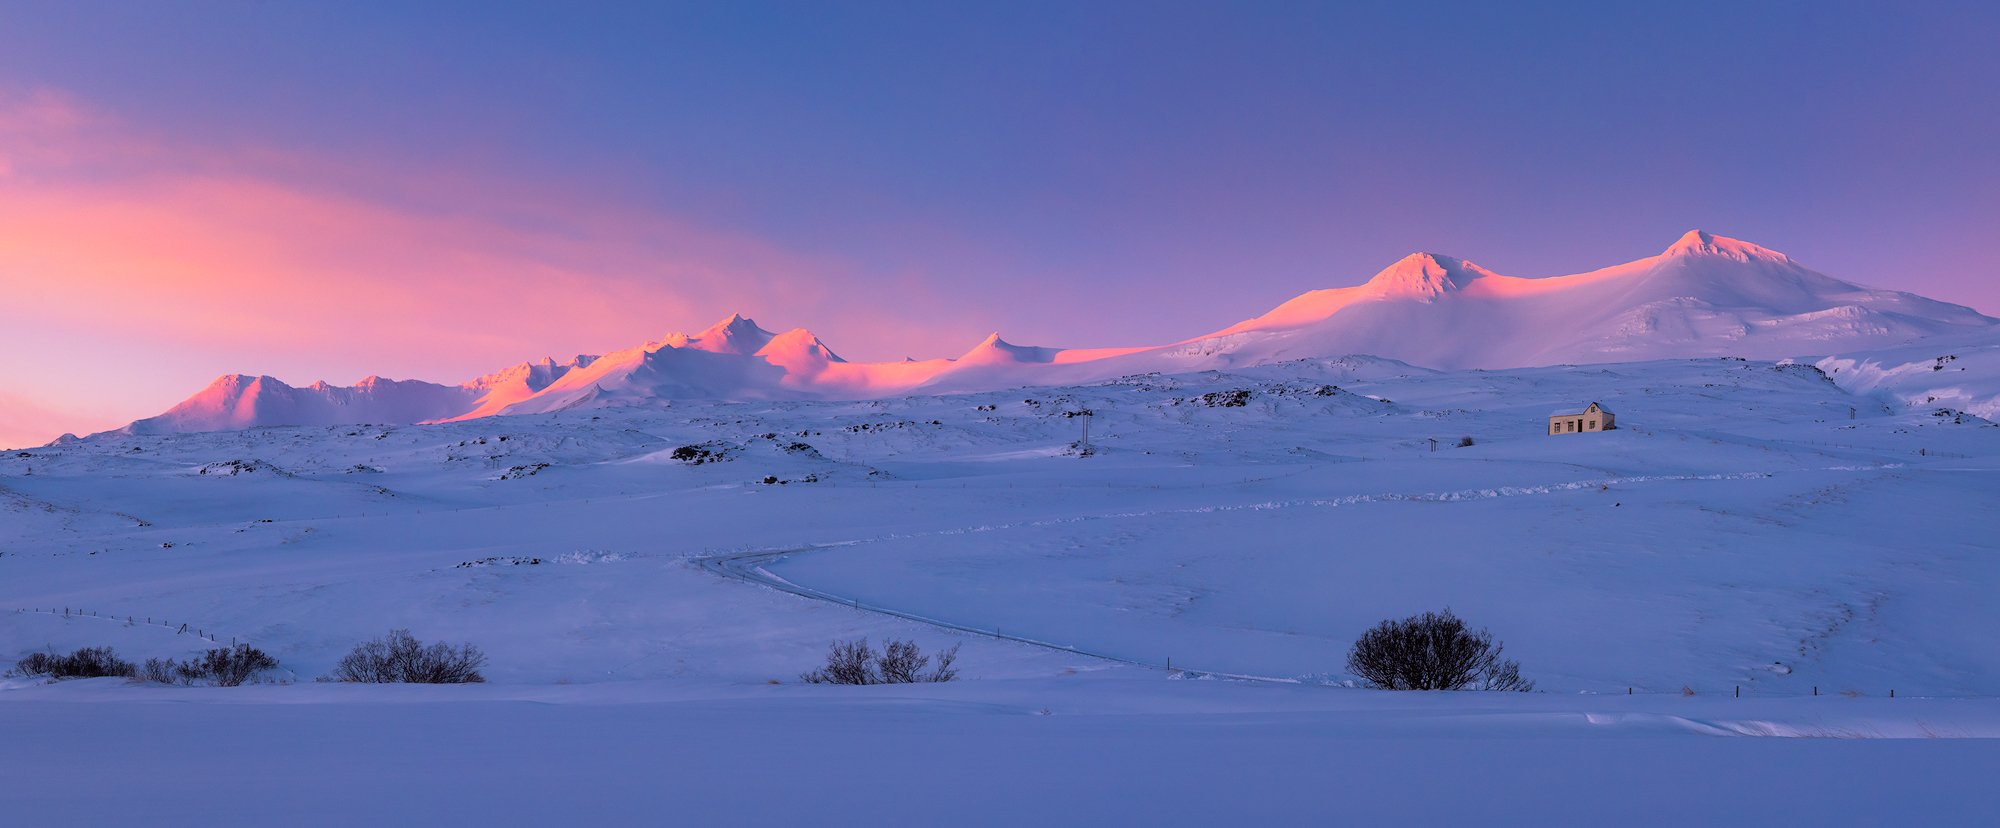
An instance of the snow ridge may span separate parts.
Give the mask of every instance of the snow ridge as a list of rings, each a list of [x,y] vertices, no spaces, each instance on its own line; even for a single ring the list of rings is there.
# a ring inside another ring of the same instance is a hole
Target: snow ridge
[[[1357,286],[1308,291],[1257,317],[1202,336],[1157,346],[1081,349],[1014,345],[995,332],[959,357],[879,363],[849,363],[804,327],[775,334],[736,313],[694,334],[678,333],[606,355],[525,363],[454,386],[369,377],[348,388],[318,383],[299,389],[265,376],[227,375],[160,416],[137,421],[122,431],[141,433],[224,430],[276,425],[429,422],[607,406],[653,405],[675,399],[848,399],[1082,383],[1138,374],[1236,368],[1299,359],[1368,354],[1439,369],[1484,369],[1722,356],[1777,360],[1898,347],[1935,338],[2000,340],[2000,321],[1964,307],[1901,292],[1869,289],[1815,272],[1772,249],[1705,231],[1692,229],[1657,255],[1586,273],[1536,278],[1506,276],[1459,258],[1413,252]]]

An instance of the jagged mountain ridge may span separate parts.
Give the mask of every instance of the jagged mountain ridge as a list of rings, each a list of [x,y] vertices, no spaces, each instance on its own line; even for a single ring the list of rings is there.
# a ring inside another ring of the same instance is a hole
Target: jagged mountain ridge
[[[1153,371],[1176,372],[1242,366],[1291,359],[1370,354],[1436,368],[1501,368],[1724,355],[1773,359],[1895,346],[1930,337],[1999,330],[2000,320],[1913,294],[1864,288],[1809,270],[1778,251],[1696,229],[1658,255],[1585,273],[1539,278],[1508,277],[1454,256],[1413,253],[1358,286],[1309,291],[1259,316],[1203,336],[1160,346],[1084,349],[1019,346],[992,335],[956,359],[849,363],[803,327],[776,334],[737,314],[695,334],[678,333],[609,354],[522,364],[457,385],[369,378],[349,388],[318,383],[298,389],[266,376],[227,375],[160,416],[137,421],[124,429],[143,433],[222,430],[268,425],[425,422],[689,399],[867,398],[912,393],[971,391],[1024,385],[1067,384]]]

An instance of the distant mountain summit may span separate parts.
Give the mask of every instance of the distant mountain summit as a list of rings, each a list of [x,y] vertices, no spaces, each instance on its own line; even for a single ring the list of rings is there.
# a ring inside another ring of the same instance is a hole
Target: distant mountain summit
[[[425,422],[658,402],[670,399],[865,398],[1083,382],[1152,371],[1183,372],[1296,359],[1369,354],[1440,369],[1499,368],[1721,356],[1776,359],[1892,347],[1933,337],[2000,332],[2000,321],[1967,308],[1902,292],[1864,288],[1808,269],[1776,250],[1694,229],[1655,256],[1584,273],[1540,278],[1507,277],[1454,256],[1412,253],[1357,286],[1308,291],[1264,314],[1206,335],[1159,346],[1076,349],[1013,345],[994,333],[958,358],[849,363],[803,327],[775,334],[736,313],[695,334],[677,333],[607,355],[525,363],[458,385],[367,378],[349,388],[318,382],[300,389],[266,376],[227,375],[160,416],[133,422],[123,430],[140,433],[225,430],[258,426]]]
[[[1488,271],[1464,260],[1432,253],[1413,253],[1375,275],[1364,286],[1381,298],[1398,298],[1427,302],[1459,289],[1479,278],[1494,275]]]
[[[1266,314],[1181,345],[1197,352],[1232,355],[1233,364],[1344,353],[1371,353],[1437,368],[1498,368],[1724,355],[1771,359],[1892,345],[1936,335],[1991,326],[1997,322],[1970,309],[1901,292],[1868,289],[1811,271],[1775,250],[1699,230],[1687,232],[1659,255],[1586,273],[1542,278],[1507,277],[1462,260],[1430,254],[1412,254],[1360,286],[1308,292]]]
[[[332,425],[365,422],[414,423],[454,416],[472,406],[476,396],[465,386],[446,386],[420,381],[399,381],[370,376],[351,386],[333,386],[321,381],[305,387],[292,387],[272,377],[231,374],[220,377],[203,390],[160,415],[136,421],[121,429],[130,433],[149,434],[227,430],[269,425]]]
[[[1746,242],[1717,235],[1697,229],[1689,231],[1661,254],[1666,257],[1685,256],[1719,256],[1745,263],[1754,259],[1790,264],[1791,260],[1784,254]]]
[[[756,353],[765,347],[775,335],[758,327],[754,321],[736,313],[696,334],[673,333],[662,339],[658,344],[675,348],[697,350],[713,353],[747,355]]]

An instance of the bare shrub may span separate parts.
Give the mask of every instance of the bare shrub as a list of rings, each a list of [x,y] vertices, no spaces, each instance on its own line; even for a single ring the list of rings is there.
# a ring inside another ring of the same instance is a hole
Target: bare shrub
[[[238,644],[232,647],[211,649],[200,656],[185,662],[156,658],[148,659],[137,672],[137,677],[145,681],[184,685],[208,684],[213,686],[234,687],[250,681],[260,673],[278,667],[278,660],[247,644]]]
[[[179,668],[183,665],[171,658],[148,658],[138,669],[136,677],[143,681],[165,684],[182,684],[187,683],[183,678]]]
[[[1355,643],[1348,657],[1348,670],[1375,688],[1395,690],[1480,690],[1529,691],[1534,683],[1520,678],[1518,662],[1501,659],[1502,646],[1484,629],[1474,632],[1447,608],[1441,612],[1428,612],[1398,621],[1385,620],[1363,634]]]
[[[1464,436],[1456,443],[1457,447],[1470,447],[1475,445],[1474,437]]]
[[[217,686],[230,687],[239,686],[264,671],[277,668],[278,660],[247,644],[238,644],[233,647],[210,649],[200,657],[179,666],[179,671],[191,681],[207,681]]]
[[[851,641],[835,641],[830,644],[825,664],[800,676],[806,683],[858,685],[945,682],[954,680],[959,674],[953,666],[958,650],[957,644],[936,654],[937,666],[929,672],[924,671],[931,661],[914,642],[892,639],[886,644],[883,652],[878,655],[864,638]]]
[[[424,683],[435,684],[478,683],[486,681],[479,670],[487,661],[480,649],[468,644],[454,646],[443,643],[424,645],[406,630],[398,629],[383,637],[359,644],[337,664],[331,677],[334,681],[368,683]]]
[[[876,664],[882,683],[914,683],[928,664],[930,658],[922,654],[919,647],[912,642],[893,640],[886,645]]]
[[[131,677],[136,675],[135,666],[118,658],[112,648],[91,648],[85,647],[64,656],[53,652],[32,654],[17,661],[14,673],[25,676],[46,676],[53,679],[106,677],[110,676]]]
[[[866,685],[880,683],[875,667],[876,655],[865,638],[852,641],[835,641],[830,644],[825,664],[818,668],[801,674],[800,679],[808,683]]]
[[[949,648],[938,652],[936,666],[930,674],[921,680],[928,682],[939,683],[953,681],[958,677],[959,671],[954,666],[959,649],[959,645],[955,644]]]

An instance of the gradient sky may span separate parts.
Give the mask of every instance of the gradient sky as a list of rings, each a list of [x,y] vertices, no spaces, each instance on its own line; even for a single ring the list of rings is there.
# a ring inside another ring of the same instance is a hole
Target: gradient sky
[[[0,3],[0,445],[23,445],[154,415],[227,371],[347,384],[367,374],[455,382],[527,359],[618,349],[740,311],[772,329],[808,326],[848,359],[955,356],[993,329],[1020,343],[1071,346],[1149,345],[1218,329],[1310,289],[1354,284],[1414,249],[1459,255],[1509,275],[1556,275],[1652,255],[1695,226],[1770,246],[1832,276],[2000,311],[2000,4],[1992,3],[870,3]]]

